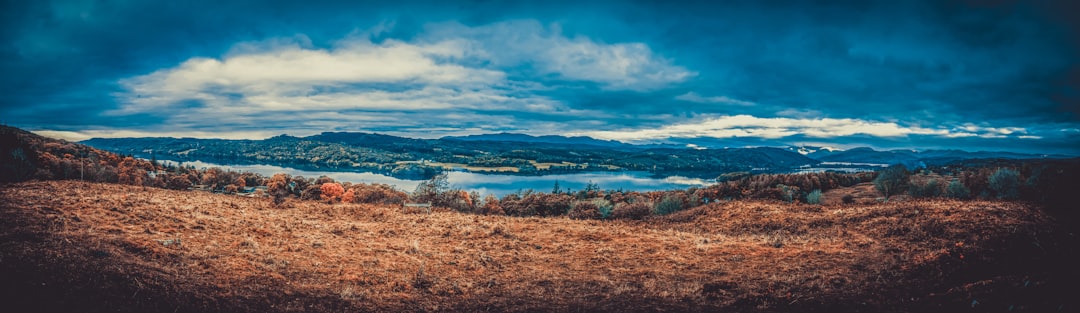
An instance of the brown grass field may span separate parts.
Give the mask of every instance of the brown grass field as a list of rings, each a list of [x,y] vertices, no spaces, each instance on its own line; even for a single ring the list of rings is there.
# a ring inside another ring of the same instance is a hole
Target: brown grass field
[[[904,312],[1077,311],[1076,236],[1036,207],[1014,202],[947,201],[911,201],[876,204],[810,206],[773,202],[717,203],[643,221],[584,221],[562,218],[523,218],[442,212],[406,215],[395,207],[289,201],[285,208],[274,208],[269,200],[108,184],[50,181],[0,186],[0,274],[4,305],[12,311],[103,312],[169,312],[546,311],[721,311],[748,312],[824,311]]]

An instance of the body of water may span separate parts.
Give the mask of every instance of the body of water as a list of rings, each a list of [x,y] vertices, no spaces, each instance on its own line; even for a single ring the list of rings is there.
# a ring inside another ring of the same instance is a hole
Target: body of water
[[[700,179],[675,176],[656,179],[646,172],[593,172],[536,176],[485,174],[453,171],[448,173],[448,181],[452,188],[458,188],[468,191],[476,191],[482,195],[493,194],[499,197],[522,190],[532,190],[544,192],[550,192],[557,181],[562,190],[582,190],[590,181],[605,190],[648,191],[683,189],[708,185],[710,181]],[[308,178],[326,176],[342,182],[365,183],[377,183],[390,185],[400,190],[411,192],[422,180],[407,180],[374,173],[334,171],[313,171],[268,165],[223,165],[197,161],[179,162],[180,165],[201,168],[217,167],[240,172],[250,172],[269,177],[274,174],[281,173]],[[164,163],[178,164],[173,161],[160,161]]]

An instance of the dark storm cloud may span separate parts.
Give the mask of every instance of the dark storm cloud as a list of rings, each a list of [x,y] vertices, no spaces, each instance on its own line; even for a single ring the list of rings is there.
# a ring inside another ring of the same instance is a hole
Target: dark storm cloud
[[[109,129],[149,133],[243,133],[238,136],[333,130],[373,130],[402,133],[518,131],[537,134],[606,132],[618,138],[679,124],[698,135],[740,133],[694,123],[746,114],[775,129],[748,132],[772,137],[715,137],[732,144],[820,142],[888,147],[921,146],[1070,151],[1080,154],[1080,141],[1073,130],[1080,126],[1080,57],[1077,5],[1064,0],[1033,3],[1004,1],[852,1],[618,2],[507,2],[202,1],[4,1],[0,24],[0,122],[33,129],[87,131],[106,136]],[[315,61],[392,47],[396,53],[417,53],[405,64],[433,63],[411,75],[351,77],[343,81],[330,72],[301,81],[252,81],[256,68],[240,66],[244,56],[264,56],[273,64],[288,64],[282,53],[291,51]],[[861,122],[896,130],[885,135],[779,136],[801,127],[778,127],[774,122],[803,123],[824,118],[854,128]],[[212,70],[183,66],[213,59],[223,64]],[[464,75],[471,81],[447,80],[421,81],[437,75]],[[278,102],[296,103],[307,111],[290,111]],[[214,77],[231,77],[231,84],[216,84]]]

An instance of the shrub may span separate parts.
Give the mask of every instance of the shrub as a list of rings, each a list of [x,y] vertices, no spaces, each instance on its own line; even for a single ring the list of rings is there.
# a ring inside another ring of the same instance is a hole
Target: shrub
[[[591,201],[579,201],[574,203],[573,208],[568,212],[568,217],[572,219],[600,219],[602,218],[599,207],[595,203]]]
[[[300,198],[303,200],[319,200],[321,197],[321,187],[317,185],[311,185],[302,191]]]
[[[612,209],[611,218],[616,219],[624,219],[639,220],[648,216],[651,212],[652,206],[650,203],[643,201],[636,201],[632,203],[619,203]]]
[[[664,215],[672,213],[679,211],[683,209],[684,201],[679,197],[672,195],[666,195],[656,206],[654,209],[654,213],[658,215]]]
[[[842,197],[842,202],[845,204],[851,204],[855,203],[855,200],[853,195],[849,194],[846,195]]]
[[[966,199],[970,198],[970,190],[962,183],[958,180],[954,179],[946,186],[945,196],[949,198],[960,199]]]
[[[290,178],[285,174],[275,174],[268,182],[267,190],[271,196],[275,205],[281,205],[284,201],[286,197],[293,193],[289,190]]]
[[[486,215],[501,215],[505,213],[500,204],[499,199],[494,196],[489,194],[484,199],[483,204],[480,208],[478,213]]]
[[[813,190],[812,192],[807,195],[806,199],[808,204],[820,204],[822,199],[822,192],[819,190]]]
[[[175,175],[170,175],[167,179],[166,187],[169,189],[178,190],[186,190],[192,186],[191,180],[189,179],[187,175],[179,174]]]
[[[403,192],[395,189],[392,186],[384,184],[368,184],[360,183],[351,186],[354,196],[353,202],[360,203],[391,204],[400,204],[408,199],[408,195]]]
[[[326,182],[321,184],[320,189],[320,194],[323,200],[331,202],[338,201],[345,191],[341,184],[330,182]]]
[[[611,214],[613,209],[613,205],[611,201],[601,198],[597,198],[592,200],[593,204],[597,206],[602,219],[607,219]]]
[[[571,205],[574,198],[566,193],[557,195],[551,194],[534,193],[530,192],[524,192],[524,195],[512,194],[506,196],[500,201],[500,205],[506,214],[516,216],[554,216],[566,214],[571,209]]]
[[[775,187],[779,190],[780,200],[787,202],[793,202],[795,198],[795,194],[797,193],[797,187],[789,186],[783,184],[779,184]]]
[[[1011,200],[1019,198],[1020,177],[1019,173],[1015,170],[1007,168],[1000,168],[989,177],[989,189],[1000,199]]]
[[[927,198],[933,198],[941,196],[941,189],[936,179],[930,179],[923,183],[918,182],[913,179],[909,183],[909,193],[912,197]]]
[[[892,196],[900,193],[907,185],[910,174],[904,165],[894,165],[881,171],[873,181],[876,189],[887,199]]]
[[[341,195],[341,201],[345,203],[351,203],[355,202],[355,189],[349,189]]]

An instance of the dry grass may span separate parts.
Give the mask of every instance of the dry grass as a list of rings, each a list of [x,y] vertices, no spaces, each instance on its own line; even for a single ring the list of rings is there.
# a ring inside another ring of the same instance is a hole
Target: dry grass
[[[1016,203],[984,202],[910,202],[848,206],[801,206],[764,202],[738,202],[714,204],[640,222],[582,221],[559,218],[515,218],[440,212],[429,214],[403,214],[396,208],[365,205],[289,202],[286,208],[273,208],[269,200],[80,182],[32,182],[1,187],[0,203],[0,265],[7,303],[47,311],[299,311],[914,311],[968,309],[1076,310],[1064,285],[1077,277],[1075,270],[1063,265],[1076,260],[1075,238],[1063,234],[1040,210]]]

